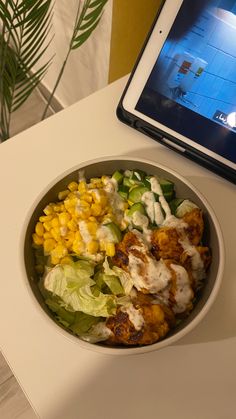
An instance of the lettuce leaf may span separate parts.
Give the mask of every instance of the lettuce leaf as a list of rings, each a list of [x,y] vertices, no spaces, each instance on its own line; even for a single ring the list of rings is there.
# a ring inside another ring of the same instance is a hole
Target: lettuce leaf
[[[93,293],[93,287],[96,283],[90,276],[94,271],[93,267],[94,265],[86,261],[80,261],[70,265],[58,265],[49,271],[44,278],[44,288],[52,294],[52,300],[55,296],[60,298],[62,307],[64,302],[64,308],[69,311],[78,311],[96,317],[107,317],[116,313],[116,303],[114,295],[109,295],[99,292]]]

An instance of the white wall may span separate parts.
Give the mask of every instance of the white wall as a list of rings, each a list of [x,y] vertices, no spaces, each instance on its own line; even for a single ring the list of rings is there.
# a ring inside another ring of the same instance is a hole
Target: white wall
[[[82,98],[107,85],[108,81],[110,50],[111,27],[112,21],[112,5],[113,1],[109,0],[106,5],[101,21],[91,36],[79,49],[72,51],[63,77],[54,97],[60,102],[63,107],[70,105]],[[46,55],[50,56],[56,53],[53,63],[43,81],[43,85],[50,91],[52,91],[57,75],[60,69],[67,51],[74,24],[75,14],[80,0],[60,0],[55,2],[53,23],[55,36]]]

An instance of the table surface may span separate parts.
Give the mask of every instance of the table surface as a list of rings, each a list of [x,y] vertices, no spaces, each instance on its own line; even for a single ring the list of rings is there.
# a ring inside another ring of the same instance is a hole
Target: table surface
[[[0,241],[2,274],[0,280],[0,292],[1,298],[0,311],[1,349],[12,370],[37,414],[44,419],[91,419],[95,418],[116,419],[122,417],[132,419],[154,418],[209,419],[230,419],[235,417],[236,357],[236,308],[235,252],[236,246],[235,224],[236,201],[235,186],[183,157],[119,122],[115,115],[115,110],[126,81],[124,78],[20,134],[1,145],[0,155],[1,227]],[[205,196],[214,209],[223,230],[226,250],[226,266],[222,285],[216,301],[210,311],[200,325],[176,344],[158,351],[141,355],[120,357],[100,354],[82,349],[75,343],[66,338],[49,322],[38,308],[27,289],[21,263],[22,250],[20,244],[23,223],[34,201],[47,184],[67,169],[90,159],[113,155],[125,155],[145,158],[168,166],[180,173],[193,183]]]

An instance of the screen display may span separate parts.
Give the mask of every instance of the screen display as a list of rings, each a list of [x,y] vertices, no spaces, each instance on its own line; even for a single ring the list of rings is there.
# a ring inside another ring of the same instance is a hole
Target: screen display
[[[201,145],[236,164],[236,0],[203,0],[199,1],[185,0],[182,5],[168,36],[135,108],[137,110]]]

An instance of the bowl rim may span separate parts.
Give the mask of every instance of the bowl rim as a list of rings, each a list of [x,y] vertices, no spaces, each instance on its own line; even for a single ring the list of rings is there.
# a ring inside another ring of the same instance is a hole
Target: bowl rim
[[[206,315],[212,306],[220,289],[223,277],[225,262],[225,248],[223,234],[219,222],[213,209],[205,197],[191,182],[176,171],[171,169],[167,166],[158,163],[152,160],[124,155],[106,156],[90,160],[84,161],[65,170],[48,183],[37,195],[27,212],[20,233],[20,240],[19,265],[23,274],[24,282],[31,299],[38,308],[38,312],[42,315],[42,320],[45,319],[52,328],[66,337],[70,341],[78,345],[82,348],[108,355],[134,355],[152,352],[171,345],[178,341],[196,327]],[[213,287],[207,301],[191,322],[178,331],[173,335],[150,345],[135,347],[121,347],[121,348],[89,343],[70,333],[58,325],[45,311],[40,305],[36,298],[30,285],[26,270],[24,253],[25,239],[29,222],[35,209],[41,200],[50,189],[57,183],[65,177],[77,170],[85,169],[92,164],[101,163],[108,161],[119,161],[117,160],[130,161],[151,165],[166,171],[178,179],[192,190],[199,198],[203,203],[214,225],[218,241],[220,258],[217,273]]]

